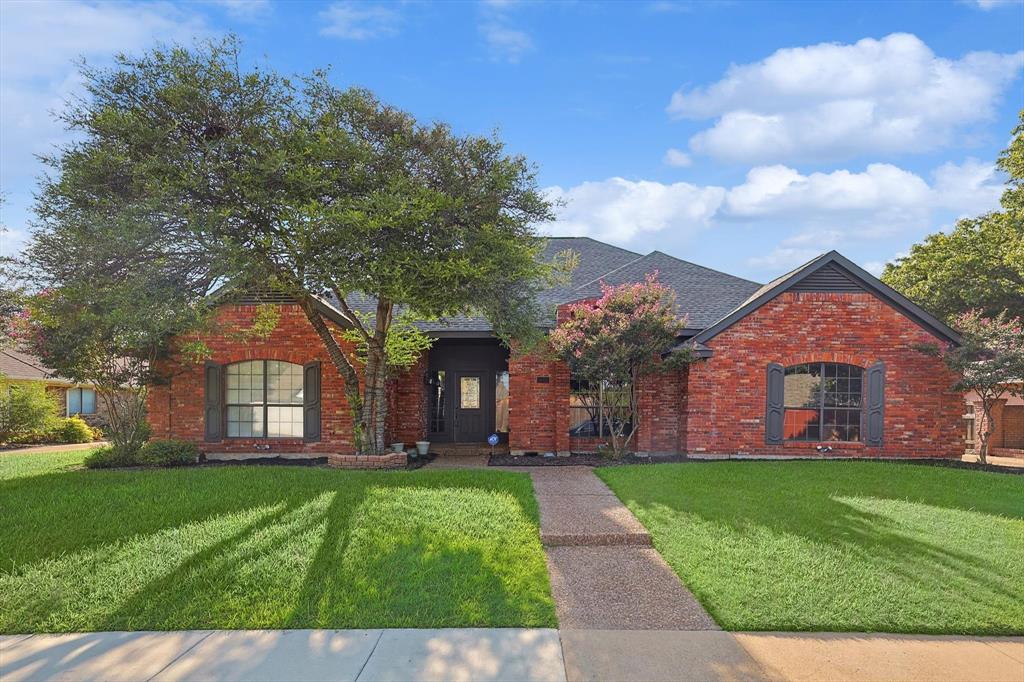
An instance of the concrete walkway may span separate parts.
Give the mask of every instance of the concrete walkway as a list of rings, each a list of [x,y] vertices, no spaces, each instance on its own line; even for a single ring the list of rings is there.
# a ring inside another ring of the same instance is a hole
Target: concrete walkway
[[[651,545],[650,534],[589,467],[537,467],[530,470],[540,511],[540,529],[561,629],[612,630],[715,630],[718,626]]]
[[[570,681],[681,680],[818,682],[822,680],[875,681],[879,680],[993,682],[1020,682],[1024,677],[1024,638],[967,637],[824,633],[731,633],[720,631],[492,629],[449,629],[445,630],[341,630],[118,632],[57,635],[21,635],[0,637],[0,681],[15,682],[30,680],[112,680],[182,680],[296,682],[327,680],[371,682],[398,680],[453,680],[462,682],[507,680]]]
[[[87,443],[63,444],[39,445],[29,446],[0,450],[0,456],[12,454],[23,454],[41,452],[62,452],[84,450],[88,450],[107,445],[109,444],[105,441],[94,441]]]

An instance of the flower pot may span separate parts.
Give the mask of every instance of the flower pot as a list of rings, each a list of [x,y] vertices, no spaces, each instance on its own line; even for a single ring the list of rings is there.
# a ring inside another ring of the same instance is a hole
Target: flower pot
[[[402,453],[404,450],[404,442],[395,442],[390,445],[391,449],[393,453]]]
[[[416,446],[418,455],[423,456],[428,455],[429,445],[430,445],[429,441],[417,441]]]

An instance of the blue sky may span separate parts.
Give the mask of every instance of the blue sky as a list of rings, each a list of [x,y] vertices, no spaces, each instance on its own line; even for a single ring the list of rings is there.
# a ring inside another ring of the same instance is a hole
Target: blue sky
[[[484,133],[497,129],[512,151],[525,154],[538,165],[541,186],[565,203],[557,223],[541,228],[550,234],[590,235],[643,253],[654,249],[763,282],[833,247],[875,272],[930,231],[949,228],[957,218],[996,208],[1003,180],[991,166],[1024,106],[1024,4],[1017,2],[710,2],[556,3],[508,2],[289,2],[230,0],[182,3],[6,2],[0,3],[0,191],[5,192],[3,254],[15,253],[24,239],[39,163],[32,158],[67,136],[47,114],[79,87],[71,61],[81,55],[94,64],[108,63],[114,51],[138,52],[158,40],[185,42],[235,31],[243,40],[247,58],[292,73],[330,65],[337,84],[363,86],[423,119],[445,119],[461,132]]]

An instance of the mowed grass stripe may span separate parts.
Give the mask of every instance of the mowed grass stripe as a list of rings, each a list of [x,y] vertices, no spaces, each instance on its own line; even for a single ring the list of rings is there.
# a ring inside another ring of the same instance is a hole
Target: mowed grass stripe
[[[44,473],[45,464],[0,460],[0,516],[5,527],[0,542],[0,633],[211,628],[336,628],[554,626],[556,622],[538,530],[538,511],[528,476],[488,471],[353,472],[304,467],[223,467],[127,471],[71,471],[65,457],[51,460],[56,472]]]
[[[911,633],[1024,634],[1024,477],[893,463],[825,461],[821,462],[726,462],[604,468],[597,472],[651,532],[655,547],[722,626],[731,630],[864,631]]]

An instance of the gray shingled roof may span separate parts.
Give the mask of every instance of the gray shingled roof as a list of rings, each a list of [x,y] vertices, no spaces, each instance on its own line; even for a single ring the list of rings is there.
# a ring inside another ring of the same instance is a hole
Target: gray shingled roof
[[[574,251],[578,257],[578,262],[567,283],[542,291],[539,302],[550,312],[543,324],[550,327],[554,322],[553,311],[559,304],[599,295],[601,281],[612,285],[643,281],[646,275],[657,272],[659,280],[676,290],[679,313],[686,316],[688,328],[701,329],[721,318],[738,306],[761,286],[756,283],[679,259],[658,251],[643,255],[586,237],[553,237],[548,239],[544,257],[550,260],[563,251]],[[424,331],[436,333],[455,332],[488,332],[492,330],[491,322],[480,316],[458,315],[439,320],[420,323],[416,326]],[[375,312],[375,299],[361,294],[346,296],[347,303],[355,310],[371,315]],[[339,303],[328,296],[328,302],[337,307]]]
[[[12,349],[0,350],[0,377],[16,380],[43,380],[58,383],[70,383],[69,381],[59,376],[53,371],[43,366],[38,358],[23,352]]]
[[[600,295],[602,284],[615,285],[643,281],[647,275],[656,273],[659,281],[673,289],[677,296],[677,306],[681,316],[686,316],[688,328],[701,329],[713,323],[738,306],[761,286],[757,283],[681,260],[659,251],[655,251],[602,276],[575,289],[576,298],[586,298]]]

